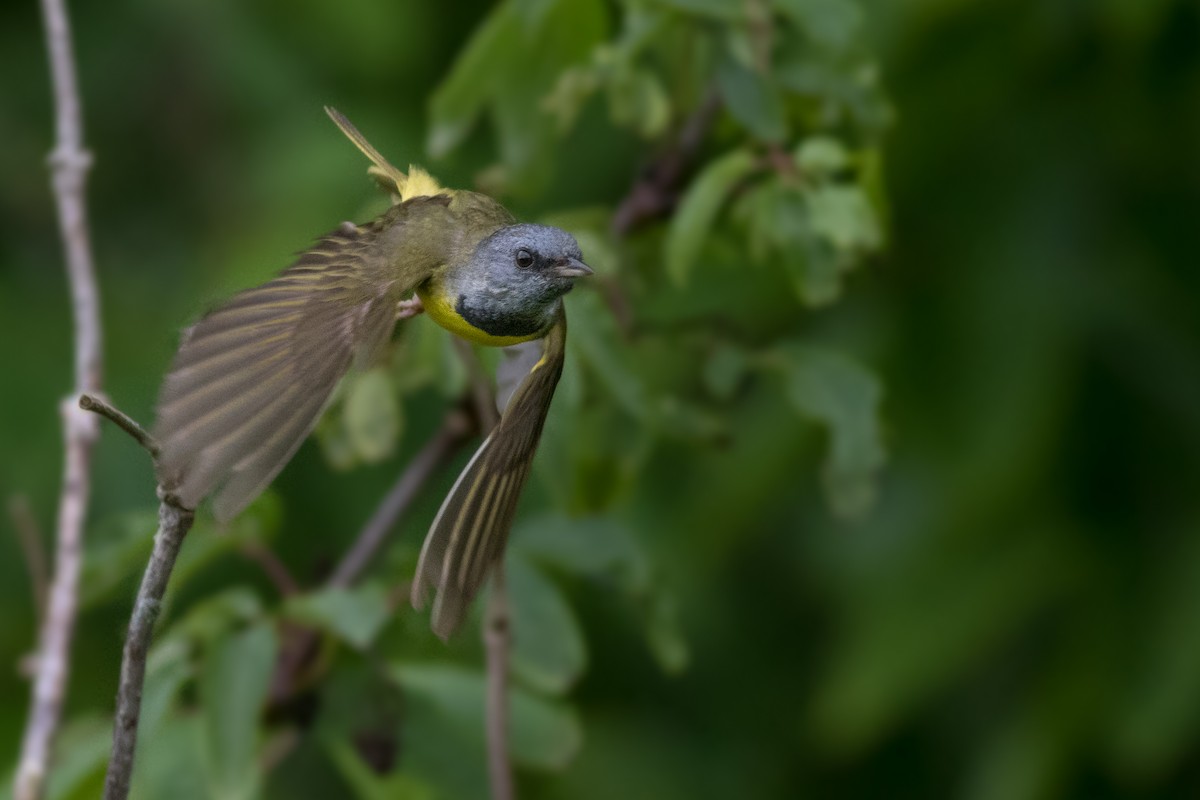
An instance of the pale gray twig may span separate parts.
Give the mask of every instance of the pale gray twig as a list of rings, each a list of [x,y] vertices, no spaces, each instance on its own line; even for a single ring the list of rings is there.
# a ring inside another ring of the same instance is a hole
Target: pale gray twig
[[[78,604],[78,584],[81,571],[83,526],[89,501],[91,451],[98,432],[97,421],[68,401],[62,408],[64,436],[64,475],[58,513],[54,572],[40,629],[34,683],[13,790],[14,800],[38,800],[43,796],[53,744],[59,727],[69,671],[69,660]],[[64,0],[41,0],[54,97],[57,142],[49,160],[72,301],[75,352],[74,381],[76,393],[97,392],[101,384],[101,336],[98,295],[85,207],[86,176],[91,160],[83,145],[81,101],[78,90],[69,19]]]

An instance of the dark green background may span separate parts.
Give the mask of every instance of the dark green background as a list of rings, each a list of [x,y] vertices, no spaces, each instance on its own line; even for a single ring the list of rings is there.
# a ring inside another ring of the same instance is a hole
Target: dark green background
[[[588,639],[589,670],[571,696],[583,713],[584,748],[565,773],[522,773],[531,797],[1190,797],[1200,791],[1200,269],[1200,12],[1186,0],[1040,1],[866,3],[866,33],[897,116],[885,143],[891,242],[851,279],[845,299],[805,323],[876,370],[886,387],[883,414],[889,458],[874,511],[858,524],[833,521],[819,491],[820,437],[778,406],[770,382],[751,387],[730,446],[664,449],[653,457],[630,517],[675,601],[691,664],[678,676],[657,668],[628,609],[591,582],[568,586]],[[428,101],[487,4],[267,2],[230,3],[126,1],[73,8],[89,145],[97,157],[88,199],[103,302],[107,391],[129,413],[146,421],[178,329],[201,309],[285,266],[289,255],[343,218],[363,219],[378,208],[355,154],[320,112],[326,102],[342,109],[396,162],[422,161]],[[56,404],[70,390],[70,326],[60,247],[42,159],[52,144],[52,118],[37,4],[22,1],[0,11],[0,496],[27,495],[45,533],[51,532],[62,456]],[[285,518],[273,548],[308,585],[338,556],[441,410],[426,394],[410,403],[401,454],[380,466],[334,474],[309,444],[278,482]],[[597,112],[553,151],[549,185],[512,205],[525,216],[618,201],[650,148],[610,129]],[[0,527],[0,754],[16,754],[27,695],[15,666],[34,638],[26,572],[7,517]],[[68,707],[70,716],[109,713],[133,577],[81,617]],[[152,505],[152,474],[144,454],[110,428],[96,450],[92,521]],[[271,591],[251,563],[228,553],[188,584],[190,600],[241,581]],[[493,150],[486,128],[432,169],[448,184],[466,186]],[[402,536],[414,548],[453,474],[446,472],[424,496]],[[333,789],[318,781],[273,784],[272,797],[327,797]]]

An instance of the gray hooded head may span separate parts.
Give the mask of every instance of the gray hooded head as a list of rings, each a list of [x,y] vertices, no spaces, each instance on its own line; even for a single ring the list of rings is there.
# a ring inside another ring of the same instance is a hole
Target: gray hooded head
[[[553,321],[561,296],[572,289],[575,279],[593,273],[583,262],[579,245],[569,233],[556,227],[532,224],[517,224],[500,229],[482,240],[466,263],[450,277],[452,289],[458,293],[455,305],[457,312],[478,328],[497,336],[524,336],[546,330]]]

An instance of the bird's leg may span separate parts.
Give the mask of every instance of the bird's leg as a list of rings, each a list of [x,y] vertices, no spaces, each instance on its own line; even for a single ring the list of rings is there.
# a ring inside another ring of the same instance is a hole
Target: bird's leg
[[[396,308],[396,321],[405,320],[420,314],[425,311],[422,302],[418,295],[414,294],[411,299],[399,301]]]

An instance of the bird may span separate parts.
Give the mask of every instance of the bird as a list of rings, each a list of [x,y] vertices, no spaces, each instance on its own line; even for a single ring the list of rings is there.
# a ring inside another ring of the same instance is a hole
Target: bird
[[[430,588],[436,588],[430,627],[445,640],[460,626],[472,600],[503,551],[564,363],[567,326],[562,299],[579,278],[592,274],[573,235],[557,227],[519,222],[496,199],[482,193],[444,188],[422,168],[397,169],[336,109],[325,107],[331,119],[371,162],[367,172],[393,197],[391,207],[365,224],[344,223],[319,239],[276,278],[232,297],[184,332],[159,392],[153,434],[160,448],[155,468],[160,485],[188,509],[209,498],[216,520],[229,521],[259,495],[288,462],[316,424],[340,379],[356,365],[370,365],[400,319],[422,309],[439,326],[472,343],[502,348],[542,339],[542,355],[514,392],[498,422],[462,471],[439,509],[422,546],[412,592],[413,606],[424,607]]]

